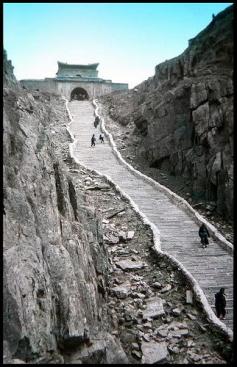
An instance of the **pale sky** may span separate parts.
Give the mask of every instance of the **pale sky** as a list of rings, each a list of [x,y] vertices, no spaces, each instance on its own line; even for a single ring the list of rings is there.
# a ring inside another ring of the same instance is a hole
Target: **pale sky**
[[[188,40],[196,36],[212,19],[212,14],[217,14],[233,3],[4,3],[4,47],[14,67],[14,72],[17,79],[42,79],[46,77],[55,77],[57,70],[57,60],[71,64],[80,64],[99,63],[98,70],[98,76],[105,79],[110,79],[114,82],[129,83],[130,89],[153,75],[157,64],[181,54],[188,46]]]

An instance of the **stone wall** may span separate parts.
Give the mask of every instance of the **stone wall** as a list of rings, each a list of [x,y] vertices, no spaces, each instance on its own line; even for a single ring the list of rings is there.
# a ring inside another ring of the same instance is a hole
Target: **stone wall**
[[[55,93],[65,96],[66,98],[70,100],[71,93],[74,89],[79,87],[85,89],[89,96],[89,98],[97,97],[103,95],[108,94],[115,90],[122,90],[127,89],[128,85],[124,83],[116,83],[96,82],[70,81],[62,81],[52,78],[48,78],[41,80],[20,80],[21,85],[30,90],[37,90],[44,91],[48,92]]]

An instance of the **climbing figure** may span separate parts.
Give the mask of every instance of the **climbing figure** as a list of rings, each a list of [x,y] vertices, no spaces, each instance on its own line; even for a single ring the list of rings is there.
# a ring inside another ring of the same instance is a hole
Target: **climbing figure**
[[[103,142],[104,144],[104,139],[103,134],[100,134],[99,138],[102,144]]]
[[[209,245],[208,237],[210,237],[210,235],[208,231],[208,230],[204,224],[202,224],[199,230],[199,235],[201,239],[201,243],[203,248],[207,247],[208,243]]]
[[[94,121],[94,127],[96,128],[98,125],[100,120],[98,116],[97,115]]]
[[[93,134],[91,140],[91,147],[94,146],[95,146],[95,140],[96,142],[95,134]]]
[[[225,308],[226,306],[225,289],[226,288],[221,288],[220,291],[215,294],[215,305],[217,317],[220,319],[225,319],[226,312]]]

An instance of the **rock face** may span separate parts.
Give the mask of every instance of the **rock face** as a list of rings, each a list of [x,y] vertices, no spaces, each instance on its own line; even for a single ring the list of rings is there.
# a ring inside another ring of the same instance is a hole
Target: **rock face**
[[[3,282],[4,304],[3,322],[4,334],[4,363],[14,363],[13,359],[37,363],[64,363],[64,353],[79,348],[82,353],[88,342],[93,343],[94,338],[105,340],[100,331],[110,332],[105,309],[107,270],[107,255],[103,242],[102,226],[92,208],[88,208],[75,179],[70,173],[67,164],[70,160],[68,149],[70,137],[66,129],[68,119],[63,98],[51,94],[35,92],[29,93],[17,86],[10,63],[4,58],[4,148],[3,152],[4,202],[4,251],[3,255],[4,273]],[[124,355],[112,336],[108,334],[106,348],[109,360],[116,359],[116,353],[110,351],[110,347],[120,353],[118,359]],[[89,357],[90,362],[94,363],[93,356]],[[107,361],[105,354],[102,360]]]
[[[13,66],[11,60],[8,60],[7,58],[7,54],[6,50],[3,50],[3,71],[4,85],[10,87],[14,87],[15,89],[19,87],[19,84],[16,79],[13,72],[14,67]]]
[[[134,123],[133,135],[137,137],[137,154],[146,159],[149,166],[164,170],[176,176],[182,176],[190,183],[193,199],[214,202],[218,213],[230,221],[233,217],[233,70],[233,7],[232,5],[216,16],[208,26],[194,38],[189,41],[189,47],[179,56],[155,66],[155,75],[128,92],[117,92],[101,98],[101,102],[110,103],[110,116],[124,125]]]

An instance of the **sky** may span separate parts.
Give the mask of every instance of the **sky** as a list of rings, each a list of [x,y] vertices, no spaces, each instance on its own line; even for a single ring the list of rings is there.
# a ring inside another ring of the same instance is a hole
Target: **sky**
[[[128,83],[130,89],[154,75],[156,65],[164,61],[180,55],[188,46],[188,40],[194,37],[212,21],[212,14],[217,14],[233,3],[3,3],[3,40],[5,50],[14,67],[14,72],[17,79],[42,79],[46,77],[55,77],[58,68],[57,61],[66,62],[70,64],[82,64],[99,63],[98,70],[98,78],[110,79],[114,82]]]

